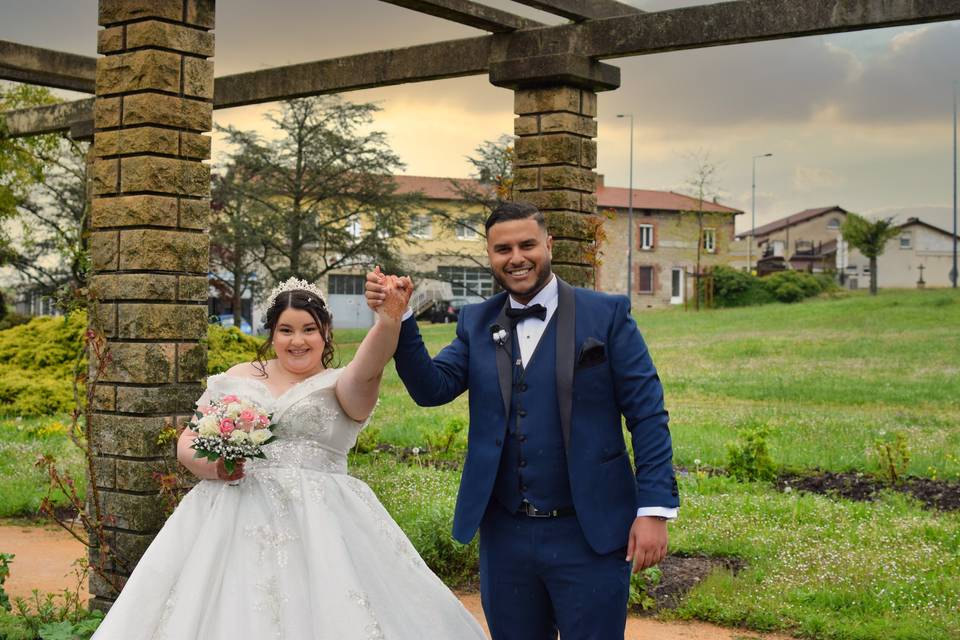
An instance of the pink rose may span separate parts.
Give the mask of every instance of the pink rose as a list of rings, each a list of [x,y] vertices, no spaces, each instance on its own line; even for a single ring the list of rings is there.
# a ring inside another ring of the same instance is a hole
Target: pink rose
[[[222,420],[220,424],[220,431],[222,435],[228,435],[234,431],[236,427],[235,422],[231,419],[227,418]]]
[[[249,423],[253,423],[257,417],[255,412],[249,409],[245,409],[240,414],[240,419],[244,422]]]
[[[199,407],[199,411],[204,415],[208,415],[215,412],[217,410],[211,405],[204,405],[206,406]]]
[[[231,394],[223,397],[221,402],[228,403],[232,403],[239,402],[239,398],[235,395]]]
[[[265,427],[269,425],[270,421],[269,417],[266,415],[260,415],[258,420],[259,424],[263,427]]]

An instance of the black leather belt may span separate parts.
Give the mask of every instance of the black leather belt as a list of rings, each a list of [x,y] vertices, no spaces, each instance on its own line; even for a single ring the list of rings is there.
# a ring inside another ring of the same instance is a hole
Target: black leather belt
[[[568,507],[552,510],[542,510],[538,509],[528,502],[523,502],[517,513],[525,516],[537,518],[545,518],[562,517],[575,515],[575,511],[573,507]]]

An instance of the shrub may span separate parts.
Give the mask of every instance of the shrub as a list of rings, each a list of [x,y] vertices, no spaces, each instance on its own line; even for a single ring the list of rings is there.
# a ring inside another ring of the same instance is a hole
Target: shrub
[[[222,373],[238,363],[254,361],[256,355],[256,351],[263,339],[246,335],[234,326],[226,328],[212,323],[208,328],[208,359],[207,368],[208,374]]]
[[[71,412],[74,408],[73,382],[76,359],[80,352],[87,321],[84,311],[76,311],[65,317],[35,317],[26,322],[0,332],[0,406],[2,415],[40,416]],[[262,339],[245,335],[237,329],[211,325],[208,330],[208,373],[213,374],[225,371],[235,364],[253,360],[258,346]]]
[[[8,313],[0,322],[0,331],[24,324],[30,321],[32,317],[14,313]]]
[[[714,303],[716,307],[736,307],[768,303],[774,300],[773,296],[763,285],[760,279],[749,273],[721,265],[713,268],[712,272],[714,287]]]
[[[727,469],[731,476],[742,482],[755,481],[766,481],[773,480],[776,476],[776,470],[766,441],[770,433],[769,428],[762,426],[755,426],[741,430],[738,442],[727,444]]]
[[[4,589],[4,584],[10,573],[9,565],[13,562],[14,554],[4,553],[0,553],[0,608],[7,611],[11,610],[11,605],[7,594]]]
[[[780,302],[790,303],[799,301],[807,297],[811,297],[819,294],[825,290],[823,279],[809,273],[791,270],[787,270],[772,274],[763,278],[762,282],[770,294]]]

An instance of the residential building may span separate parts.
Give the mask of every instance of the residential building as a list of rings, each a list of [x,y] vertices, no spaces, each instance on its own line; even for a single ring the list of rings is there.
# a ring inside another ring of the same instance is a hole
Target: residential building
[[[753,242],[752,253],[757,273],[763,275],[788,268],[812,272],[836,271],[838,262],[837,245],[841,227],[848,211],[839,206],[830,206],[805,210],[758,227],[752,231],[737,236],[748,243]]]
[[[710,201],[699,203],[697,199],[677,193],[635,189],[633,193],[634,222],[633,305],[639,309],[683,303],[692,289],[697,260],[697,244],[701,244],[701,268],[730,262],[729,248],[734,236],[734,219],[741,211]],[[494,293],[496,285],[488,269],[482,222],[485,212],[479,205],[467,203],[448,177],[395,176],[399,193],[421,192],[426,204],[415,215],[410,233],[411,241],[400,249],[411,274],[436,274],[441,278],[430,293],[425,293],[415,301],[414,307],[426,306],[433,298],[479,300]],[[626,266],[629,189],[605,186],[603,176],[597,176],[597,209],[605,218],[606,239],[602,245],[597,273],[597,289],[626,294]],[[327,289],[331,292],[332,304],[347,305],[349,298],[335,299],[338,291],[362,293],[363,273],[337,273],[328,275]],[[477,181],[456,179],[465,188],[478,188]],[[470,224],[452,224],[458,216],[471,220]],[[353,306],[345,308],[349,317],[357,302],[350,302]],[[701,226],[697,213],[703,211]]]
[[[913,217],[899,226],[899,233],[888,241],[884,251],[877,259],[878,288],[947,287],[952,286],[949,275],[952,268],[953,238],[952,233]],[[855,249],[848,248],[841,237],[842,249],[848,249],[843,271],[848,288],[869,288],[870,272],[869,260]]]
[[[684,303],[692,296],[699,244],[701,272],[715,265],[732,265],[731,247],[735,236],[735,219],[742,211],[711,201],[700,201],[696,198],[672,192],[633,189],[632,304],[634,308],[652,308]],[[602,176],[598,176],[597,199],[599,212],[607,217],[604,224],[606,239],[601,249],[601,262],[597,271],[597,288],[606,292],[627,293],[627,250],[630,189],[606,186]]]

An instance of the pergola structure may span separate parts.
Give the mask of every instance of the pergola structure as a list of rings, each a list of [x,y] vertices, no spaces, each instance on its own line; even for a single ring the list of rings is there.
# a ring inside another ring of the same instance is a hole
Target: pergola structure
[[[135,562],[164,521],[150,464],[174,454],[155,440],[164,425],[180,423],[190,415],[204,379],[208,256],[209,160],[213,109],[438,79],[487,74],[492,84],[514,91],[516,148],[515,195],[542,208],[554,238],[554,269],[569,282],[588,285],[594,281],[589,247],[596,227],[596,93],[620,86],[619,69],[601,60],[698,48],[960,19],[960,0],[740,0],[647,13],[615,0],[516,0],[520,3],[565,18],[568,23],[550,26],[469,0],[387,0],[383,1],[487,31],[489,35],[368,53],[213,78],[215,0],[99,0],[98,59],[0,41],[0,78],[88,93],[95,98],[1,114],[12,137],[64,131],[77,138],[92,139],[91,287],[96,321],[107,335],[113,360],[97,384],[93,446],[97,456],[96,480],[115,549]],[[108,608],[115,596],[108,583],[92,577],[93,607]]]

